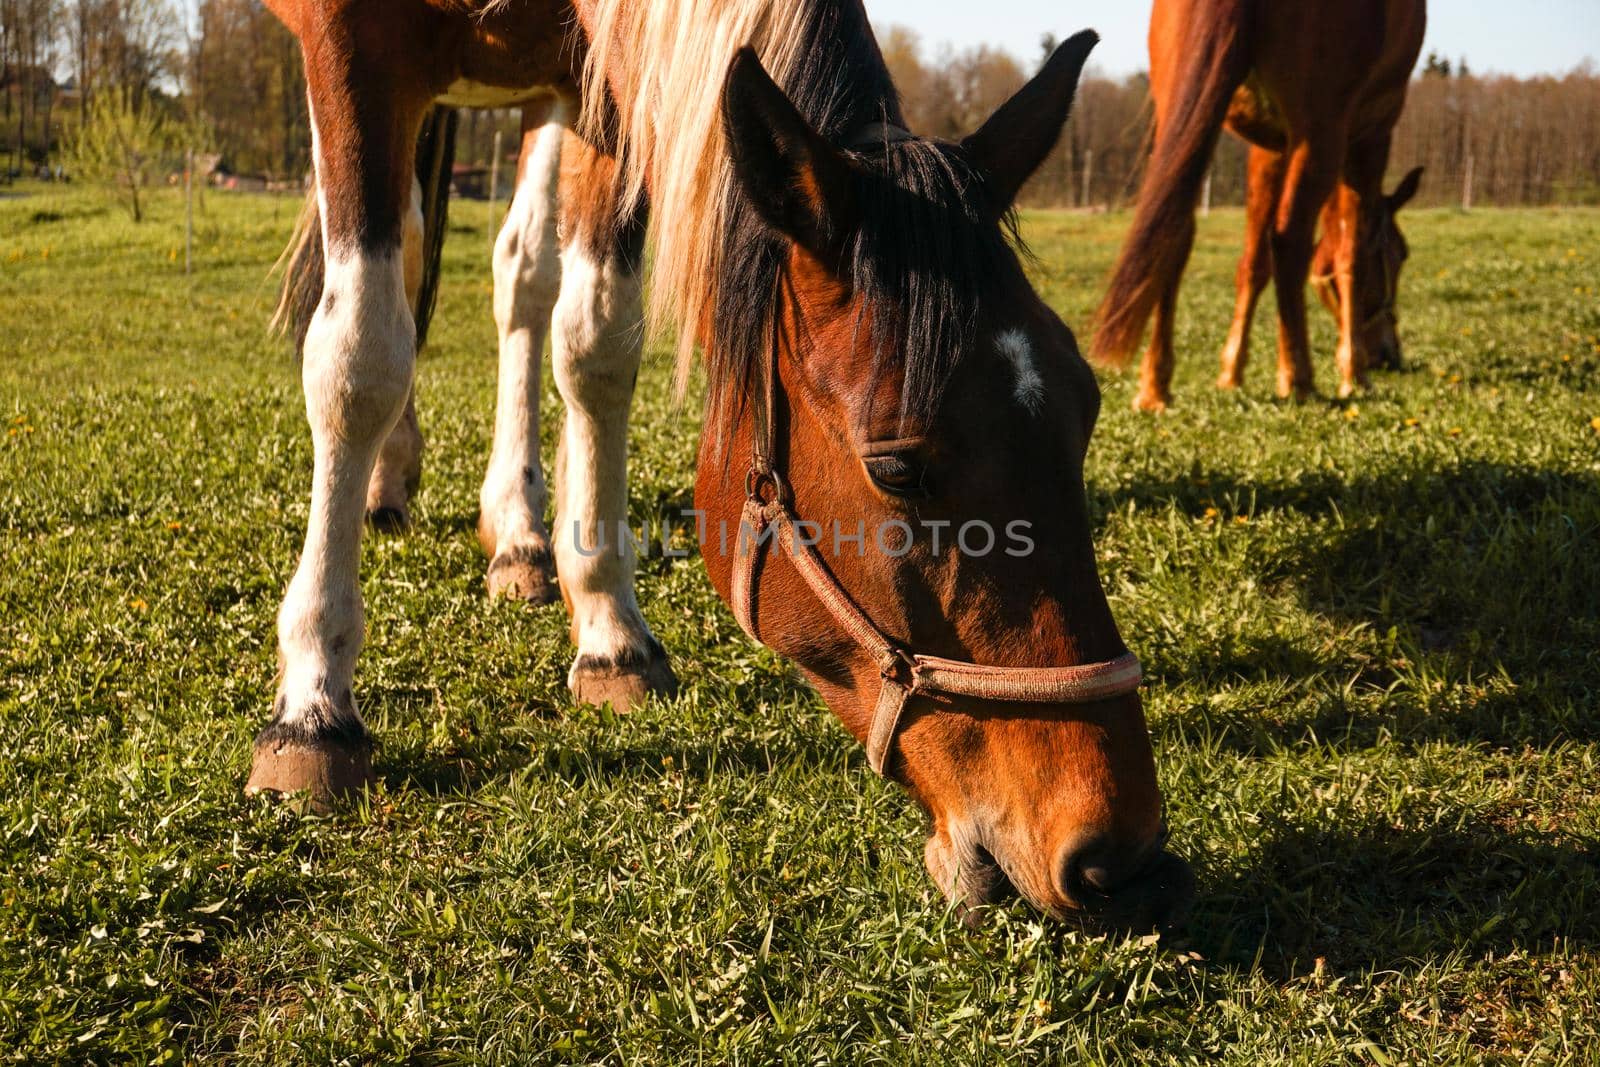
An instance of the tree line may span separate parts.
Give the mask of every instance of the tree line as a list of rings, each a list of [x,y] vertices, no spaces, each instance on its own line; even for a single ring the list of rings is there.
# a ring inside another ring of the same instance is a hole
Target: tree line
[[[0,0],[0,175],[59,166],[101,93],[115,90],[131,109],[154,110],[176,131],[172,144],[216,155],[231,172],[284,181],[296,181],[309,167],[309,136],[300,52],[291,34],[256,0],[202,0],[185,15],[177,0]],[[1419,71],[1394,142],[1393,167],[1397,173],[1420,163],[1429,169],[1423,196],[1428,202],[1492,206],[1600,203],[1600,76],[1590,64],[1561,76],[1522,78],[1476,75],[1465,64],[1431,55]],[[1031,205],[1102,209],[1123,206],[1135,195],[1149,148],[1151,116],[1146,75],[1108,78],[1089,71],[1060,145],[1024,194]],[[1038,56],[1025,60],[990,46],[928,48],[911,29],[895,26],[881,31],[882,49],[900,88],[909,125],[921,134],[953,138],[971,131],[1023,82],[1056,42],[1045,38]],[[469,116],[460,129],[457,158],[465,165],[488,166],[498,130],[506,154],[518,145],[516,115],[507,112]],[[1246,152],[1237,139],[1223,137],[1214,162],[1208,195],[1216,205],[1243,202]],[[514,168],[502,166],[507,184]]]
[[[309,137],[300,49],[292,36],[258,0],[203,0],[188,12],[175,0],[0,0],[0,176],[59,167],[71,153],[75,137],[91,119],[97,98],[114,94],[144,122],[160,122],[170,129],[172,149],[220,154],[236,171],[282,178],[304,173],[309,164]]]
[[[1419,164],[1427,168],[1422,201],[1436,204],[1543,205],[1600,202],[1600,77],[1590,63],[1564,75],[1524,78],[1474,75],[1464,60],[1454,63],[1435,54],[1422,62],[1394,139],[1390,170],[1398,175]],[[1106,209],[1125,205],[1135,196],[1149,152],[1153,121],[1147,74],[1111,79],[1089,72],[1083,82],[1061,143],[1024,195],[1032,205]],[[970,131],[1024,82],[1032,71],[1011,54],[982,45],[959,50],[945,46],[930,54],[911,30],[894,26],[882,34],[884,52],[902,92],[907,120],[916,131],[953,138]],[[1234,137],[1223,136],[1214,158],[1208,192],[1214,204],[1242,204],[1246,190],[1246,147]],[[1055,49],[1055,39],[1043,39],[1039,63]]]

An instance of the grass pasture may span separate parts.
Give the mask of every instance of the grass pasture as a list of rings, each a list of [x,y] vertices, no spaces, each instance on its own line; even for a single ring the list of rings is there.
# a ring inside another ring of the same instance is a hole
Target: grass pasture
[[[1200,895],[1185,935],[1170,944],[1090,939],[1046,925],[1020,905],[972,932],[947,912],[921,867],[922,820],[781,661],[746,642],[693,560],[646,559],[640,596],[685,685],[681,697],[625,717],[569,706],[562,683],[571,652],[561,611],[486,602],[473,523],[492,421],[494,356],[483,204],[457,205],[433,340],[419,367],[427,472],[409,537],[368,539],[364,577],[370,637],[357,684],[379,751],[380,789],[356,811],[316,820],[240,791],[274,674],[273,617],[304,528],[311,453],[293,364],[263,332],[274,294],[266,277],[299,204],[208,195],[191,280],[183,277],[180,204],[167,193],[138,228],[85,193],[27,186],[0,201],[0,1060],[164,1062],[1215,1062],[1238,1063],[1600,1062],[1600,211],[1415,212],[1403,303],[1408,366],[1353,403],[1284,406],[1270,399],[1273,314],[1264,306],[1248,392],[1213,391],[1242,216],[1223,210],[1204,222],[1182,309],[1177,408],[1159,419],[1131,412],[1132,378],[1112,376],[1088,472],[1098,551],[1123,631],[1149,672],[1146,698],[1176,849],[1196,863]],[[1081,333],[1127,218],[1037,214],[1026,221],[1046,297]],[[689,493],[699,415],[674,408],[660,351],[640,381],[632,501],[641,521]],[[1317,312],[1318,382],[1332,384],[1332,324]],[[559,408],[547,374],[545,433],[552,446]]]

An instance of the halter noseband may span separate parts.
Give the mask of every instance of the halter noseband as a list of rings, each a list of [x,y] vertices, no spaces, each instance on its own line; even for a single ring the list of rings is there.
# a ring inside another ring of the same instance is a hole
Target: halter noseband
[[[919,654],[885,634],[837,581],[811,542],[800,535],[788,483],[776,465],[777,338],[773,339],[766,369],[764,425],[753,432],[754,451],[737,540],[731,591],[732,607],[745,633],[760,642],[757,614],[764,545],[769,539],[781,547],[826,612],[876,662],[882,683],[866,744],[867,761],[882,776],[907,704],[918,695],[940,695],[1029,704],[1084,704],[1126,695],[1138,689],[1142,678],[1141,664],[1131,651],[1109,661],[1064,667],[995,667]]]

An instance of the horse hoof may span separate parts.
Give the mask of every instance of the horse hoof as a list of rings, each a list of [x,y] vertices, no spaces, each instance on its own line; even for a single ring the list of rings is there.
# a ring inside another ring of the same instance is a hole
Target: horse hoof
[[[255,743],[251,772],[245,787],[246,795],[265,793],[302,796],[308,810],[317,814],[328,814],[342,801],[372,785],[375,780],[371,765],[371,742],[368,738],[352,739],[305,736],[275,725],[262,730]]]
[[[402,534],[410,528],[410,519],[407,510],[401,507],[383,506],[368,512],[367,520],[375,531],[384,534]]]
[[[652,693],[670,697],[678,690],[678,681],[663,650],[652,639],[649,659],[633,658],[620,662],[588,655],[580,656],[574,665],[569,680],[569,687],[576,703],[598,706],[608,704],[618,713],[627,713],[643,703]]]
[[[524,601],[538,606],[555,602],[560,596],[555,565],[548,549],[540,547],[521,547],[496,555],[489,565],[486,580],[489,597]]]
[[[1136,411],[1152,414],[1159,414],[1164,413],[1168,410],[1170,398],[1154,393],[1146,393],[1142,392],[1135,397],[1132,407]]]

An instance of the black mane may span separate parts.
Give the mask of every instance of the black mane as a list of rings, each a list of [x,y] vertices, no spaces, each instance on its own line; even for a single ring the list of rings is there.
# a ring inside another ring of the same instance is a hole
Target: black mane
[[[990,204],[982,179],[959,145],[918,139],[886,139],[855,153],[859,228],[848,237],[843,266],[857,299],[873,310],[874,377],[901,374],[901,422],[925,420],[938,408],[944,384],[963,353],[973,345],[984,297],[1017,276],[1015,249],[1020,248],[1013,211]],[[774,344],[789,253],[788,239],[773,232],[737,190],[720,257],[719,301],[714,311],[715,348],[707,354],[708,428],[716,434],[751,405],[759,428],[767,418],[761,398],[767,356]],[[901,125],[903,120],[895,89],[860,5],[852,0],[818,3],[800,65],[783,87],[800,111],[832,144],[844,145],[880,124]]]

